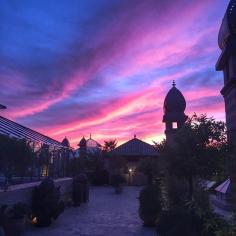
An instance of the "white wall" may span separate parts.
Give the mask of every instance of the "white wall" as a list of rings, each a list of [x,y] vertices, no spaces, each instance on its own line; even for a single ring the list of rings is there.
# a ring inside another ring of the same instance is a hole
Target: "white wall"
[[[37,186],[42,182],[32,182],[34,183],[29,183],[16,185],[14,186],[10,186],[8,190],[5,192],[2,190],[0,190],[0,205],[6,204],[8,205],[12,205],[18,202],[22,202],[27,204],[31,204],[32,198],[32,192],[35,186]],[[72,192],[72,178],[62,178],[54,181],[56,186],[60,186],[61,193],[63,198],[68,195]]]

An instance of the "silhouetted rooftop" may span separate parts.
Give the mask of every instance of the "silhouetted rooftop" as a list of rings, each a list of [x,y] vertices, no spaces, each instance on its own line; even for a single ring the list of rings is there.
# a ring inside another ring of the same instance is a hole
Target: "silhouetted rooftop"
[[[84,136],[80,141],[78,145],[78,146],[82,147],[80,146],[86,146],[87,142]]]
[[[69,140],[65,137],[62,142],[62,145],[66,147],[70,147],[70,145]]]
[[[113,150],[109,152],[110,155],[129,156],[147,156],[151,157],[154,156],[158,156],[159,154],[156,148],[153,146],[147,143],[140,140],[135,137],[127,142],[119,146]]]

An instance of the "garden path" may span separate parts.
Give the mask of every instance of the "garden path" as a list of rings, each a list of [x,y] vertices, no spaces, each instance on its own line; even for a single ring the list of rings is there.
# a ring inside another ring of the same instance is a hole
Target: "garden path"
[[[77,208],[67,208],[63,214],[48,228],[29,228],[23,236],[156,236],[154,229],[151,229],[143,227],[138,215],[138,200],[137,198],[141,189],[140,187],[125,187],[124,192],[120,195],[114,194],[114,190],[109,187],[93,187],[90,191],[90,202]]]

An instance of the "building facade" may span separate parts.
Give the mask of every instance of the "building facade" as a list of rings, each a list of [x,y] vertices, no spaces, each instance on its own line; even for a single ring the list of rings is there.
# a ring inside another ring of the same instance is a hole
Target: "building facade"
[[[222,51],[216,65],[216,71],[223,71],[224,77],[224,86],[221,91],[222,96],[223,95],[225,103],[226,119],[228,141],[231,146],[235,148],[236,146],[236,0],[231,0],[229,4],[223,19],[220,29],[218,37],[218,41],[219,47]],[[236,180],[235,167],[233,162],[231,166],[229,186],[230,192],[228,195],[228,199],[230,204],[230,209],[236,209]]]
[[[226,117],[226,122],[228,133],[228,141],[232,144],[236,146],[236,0],[231,0],[229,4],[221,25],[218,38],[218,42],[219,46],[222,51],[216,65],[216,71],[223,71],[224,75],[224,86],[221,92],[224,98],[225,103]]]
[[[148,180],[146,176],[139,170],[140,162],[143,160],[157,160],[159,157],[159,152],[154,146],[147,143],[139,139],[134,134],[134,138],[121,145],[117,147],[113,150],[109,152],[109,158],[108,168],[110,175],[115,174],[120,174],[124,176],[128,184],[135,185],[143,185],[147,184]]]

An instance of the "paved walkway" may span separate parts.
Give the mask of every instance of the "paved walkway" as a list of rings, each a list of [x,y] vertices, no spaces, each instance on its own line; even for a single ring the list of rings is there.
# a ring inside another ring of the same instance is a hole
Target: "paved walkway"
[[[107,187],[93,187],[90,192],[90,202],[86,205],[76,208],[67,208],[63,214],[48,228],[31,228],[26,231],[25,236],[98,236],[156,236],[154,229],[150,229],[143,227],[138,215],[138,197],[140,189],[139,187],[125,187],[124,192],[120,195],[114,194],[113,188]]]

